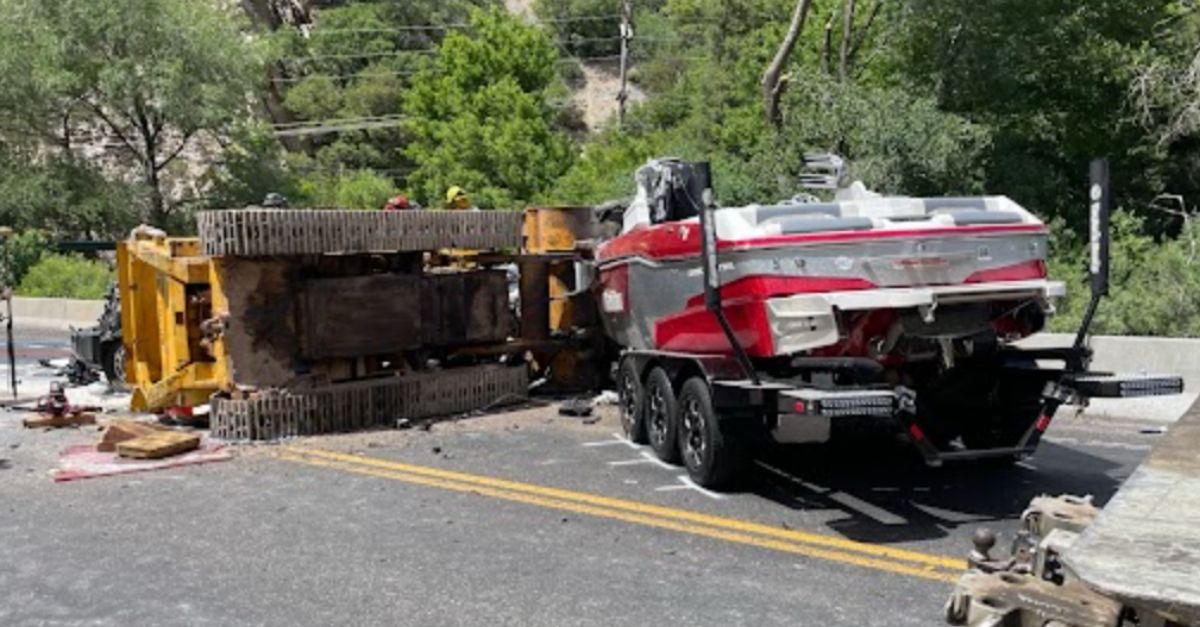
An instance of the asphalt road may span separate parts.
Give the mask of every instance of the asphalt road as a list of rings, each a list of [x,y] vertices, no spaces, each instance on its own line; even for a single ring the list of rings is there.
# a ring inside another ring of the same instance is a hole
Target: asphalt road
[[[904,448],[886,440],[773,451],[761,460],[743,491],[717,495],[688,484],[681,469],[661,466],[642,449],[619,439],[611,407],[595,425],[558,415],[553,407],[536,407],[411,430],[304,439],[281,446],[239,447],[235,460],[209,465],[56,484],[47,477],[63,445],[96,440],[95,430],[31,432],[19,428],[19,413],[0,413],[0,625],[647,625],[660,624],[939,625],[942,607],[976,526],[987,525],[1010,537],[1027,500],[1042,493],[1090,493],[1104,503],[1155,441],[1154,424],[1057,420],[1039,454],[1007,470],[967,464],[927,470]]]

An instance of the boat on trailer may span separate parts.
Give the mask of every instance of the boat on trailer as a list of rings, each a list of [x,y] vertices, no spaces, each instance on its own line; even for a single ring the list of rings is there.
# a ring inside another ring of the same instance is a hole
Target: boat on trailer
[[[631,441],[649,443],[661,460],[684,463],[693,480],[709,488],[732,483],[758,442],[805,443],[826,441],[842,427],[887,426],[908,439],[931,466],[958,459],[1019,459],[1033,453],[1059,406],[1096,398],[1173,394],[1183,390],[1179,376],[1122,376],[1090,371],[1091,351],[1083,342],[1099,299],[1107,292],[1107,204],[1093,203],[1092,298],[1075,342],[1069,346],[1028,350],[1015,342],[1043,330],[1065,285],[1047,278],[1048,227],[1032,213],[1005,196],[926,198],[878,195],[858,183],[835,189],[828,201],[805,194],[781,203],[716,207],[707,163],[653,160],[637,172],[637,195],[624,212],[621,232],[596,248],[597,294],[605,332],[622,350],[616,373],[623,427]]]

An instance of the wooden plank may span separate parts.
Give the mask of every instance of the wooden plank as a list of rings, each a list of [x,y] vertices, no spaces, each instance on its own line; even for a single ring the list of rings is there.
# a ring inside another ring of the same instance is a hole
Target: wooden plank
[[[159,424],[142,422],[128,419],[115,419],[109,421],[100,442],[97,446],[97,450],[101,452],[114,452],[118,443],[124,442],[165,430],[168,428]]]
[[[80,412],[61,415],[39,414],[35,416],[23,419],[23,425],[27,428],[52,428],[75,427],[93,424],[95,423],[95,414],[88,412]]]
[[[116,444],[118,455],[122,457],[142,459],[157,459],[183,453],[198,448],[201,438],[198,434],[173,431],[161,431]]]

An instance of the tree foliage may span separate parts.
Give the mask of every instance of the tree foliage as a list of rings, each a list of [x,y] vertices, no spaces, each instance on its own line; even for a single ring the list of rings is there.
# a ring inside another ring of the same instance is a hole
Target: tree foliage
[[[1200,337],[1200,223],[1189,220],[1178,238],[1157,240],[1148,234],[1145,220],[1127,211],[1119,211],[1114,214],[1110,295],[1102,301],[1093,324],[1094,333],[1121,335],[1156,335]],[[1060,304],[1054,323],[1055,330],[1070,331],[1077,329],[1089,297],[1086,274],[1087,256],[1085,242],[1068,230],[1057,230],[1051,275],[1068,283],[1068,296]]]
[[[14,125],[13,131],[44,138],[61,150],[61,158],[69,162],[76,160],[75,148],[80,136],[97,130],[110,135],[147,190],[149,221],[164,225],[170,208],[164,192],[163,174],[203,133],[222,130],[233,118],[246,113],[247,97],[257,54],[239,28],[235,13],[218,3],[169,0],[1,0],[0,9],[5,16],[0,33],[0,110]]]
[[[105,297],[108,285],[114,277],[108,264],[100,261],[86,259],[76,255],[49,254],[43,257],[28,269],[15,291],[17,295],[36,297],[69,298],[98,300]]]
[[[436,204],[449,186],[457,185],[470,191],[479,207],[511,207],[530,200],[549,187],[570,163],[572,150],[568,138],[554,126],[554,112],[547,100],[547,91],[555,81],[556,48],[544,31],[496,10],[473,12],[470,33],[450,33],[443,42],[432,66],[418,74],[404,99],[404,111],[410,119],[407,129],[412,137],[404,152],[417,166],[408,179],[409,186],[422,198]]]

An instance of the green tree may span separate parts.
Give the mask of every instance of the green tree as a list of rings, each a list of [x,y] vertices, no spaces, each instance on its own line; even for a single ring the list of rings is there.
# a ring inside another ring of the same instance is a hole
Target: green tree
[[[282,91],[282,100],[292,121],[307,121],[326,128],[321,132],[287,140],[290,148],[308,155],[302,175],[328,178],[348,169],[371,169],[394,180],[401,180],[413,168],[403,149],[410,139],[399,119],[402,95],[407,91],[415,72],[428,65],[436,48],[448,32],[460,30],[471,8],[497,5],[496,0],[410,0],[402,2],[388,0],[341,3],[319,8],[306,34],[285,27],[272,34],[272,47],[278,73],[273,88]]]
[[[1137,149],[1143,138],[1126,105],[1131,77],[1140,59],[1154,44],[1161,25],[1170,17],[1173,3],[1168,0],[1053,1],[1015,0],[980,2],[973,0],[919,0],[894,13],[902,28],[896,31],[898,54],[892,58],[893,75],[907,88],[932,94],[940,108],[994,129],[987,179],[989,189],[1005,193],[1043,214],[1064,217],[1074,229],[1083,227],[1086,204],[1081,180],[1091,157],[1107,155],[1113,158],[1114,188],[1127,206],[1138,206],[1151,196],[1143,176],[1147,163]]]
[[[1127,211],[1116,211],[1113,217],[1113,237],[1111,249],[1110,294],[1102,301],[1093,324],[1093,332],[1102,334],[1200,337],[1200,223],[1188,219],[1178,237],[1156,239],[1148,234],[1145,220]],[[1060,304],[1052,325],[1055,330],[1069,332],[1077,329],[1089,299],[1089,291],[1086,272],[1087,254],[1085,242],[1073,232],[1059,225],[1054,231],[1050,276],[1067,283],[1067,296]]]
[[[93,165],[80,161],[52,155],[37,157],[33,145],[18,150],[0,151],[0,224],[19,230],[43,229],[57,238],[114,238],[124,234],[139,221],[138,209],[143,199],[134,188],[121,181],[108,179]]]
[[[25,230],[0,239],[0,287],[18,285],[25,276],[29,269],[44,257],[49,249],[49,239],[45,232],[37,230]]]
[[[332,175],[319,174],[306,177],[298,184],[296,199],[305,206],[320,208],[359,209],[379,209],[391,198],[398,194],[399,190],[391,180],[370,170],[355,170]]]
[[[410,118],[407,129],[413,139],[404,152],[417,166],[408,179],[410,187],[430,204],[438,204],[448,186],[457,185],[469,190],[480,207],[507,207],[530,200],[548,188],[570,164],[573,151],[567,138],[554,127],[555,114],[545,94],[555,81],[556,48],[545,32],[501,11],[474,12],[469,33],[452,32],[443,42],[432,67],[419,73],[404,100],[404,113]]]
[[[619,54],[620,44],[621,0],[537,0],[534,4],[534,11],[539,20],[552,29],[562,46],[573,55],[591,57]],[[647,2],[643,0],[637,3],[642,10],[651,9],[661,5],[661,1]]]
[[[108,264],[72,255],[51,254],[43,257],[29,269],[14,292],[22,296],[89,299],[104,299],[108,284],[113,278],[113,274]]]
[[[165,196],[163,176],[168,167],[195,147],[197,138],[207,133],[220,133],[235,118],[247,113],[252,76],[259,64],[256,48],[240,29],[235,12],[219,3],[167,0],[0,0],[0,10],[6,17],[0,31],[0,112],[14,122],[14,130],[53,140],[67,159],[76,159],[74,151],[81,130],[98,127],[113,138],[147,190],[150,222],[164,225],[171,208]]]

